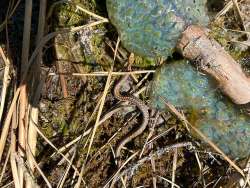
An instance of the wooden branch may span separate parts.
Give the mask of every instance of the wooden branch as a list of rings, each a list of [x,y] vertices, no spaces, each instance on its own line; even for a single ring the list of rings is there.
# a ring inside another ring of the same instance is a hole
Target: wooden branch
[[[184,57],[193,61],[194,61],[198,68],[209,75],[216,80],[219,86],[224,93],[226,95],[231,98],[234,103],[241,105],[246,104],[250,102],[250,80],[243,71],[241,67],[223,48],[219,43],[209,37],[204,29],[198,26],[192,25],[187,28],[183,33],[177,45],[177,49],[181,52]]]

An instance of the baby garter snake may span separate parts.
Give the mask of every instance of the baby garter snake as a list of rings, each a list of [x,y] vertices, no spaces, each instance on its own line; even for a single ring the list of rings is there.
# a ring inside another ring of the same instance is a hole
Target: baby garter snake
[[[144,131],[148,124],[149,119],[149,115],[148,108],[144,103],[143,101],[136,97],[132,95],[128,94],[124,95],[120,93],[120,90],[124,82],[126,82],[129,76],[129,74],[127,74],[123,76],[116,85],[114,89],[114,95],[118,100],[126,102],[130,102],[129,103],[134,105],[141,111],[142,115],[142,121],[139,127],[135,130],[130,132],[121,139],[118,144],[115,150],[116,159],[117,158],[119,159],[121,154],[121,150],[123,147],[125,145],[133,139],[138,136]],[[134,56],[132,53],[129,58],[128,65],[128,71],[131,71],[131,65],[134,60]]]

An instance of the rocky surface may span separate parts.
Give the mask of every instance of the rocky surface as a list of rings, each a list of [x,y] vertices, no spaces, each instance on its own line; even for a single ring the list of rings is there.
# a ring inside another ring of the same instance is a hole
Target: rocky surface
[[[140,1],[128,0],[107,0],[107,8],[110,19],[118,31],[120,37],[123,45],[130,51],[144,57],[150,57],[152,58],[161,57],[165,58],[172,54],[178,39],[181,33],[186,27],[187,25],[194,24],[206,25],[208,22],[208,17],[206,13],[206,0],[195,1],[191,0],[144,0]]]
[[[230,101],[220,94],[212,80],[211,80],[206,76],[194,69],[188,61],[182,61],[173,63],[162,66],[157,72],[152,85],[152,93],[151,97],[153,106],[158,109],[165,110],[163,101],[158,97],[160,96],[164,97],[171,103],[177,107],[180,108],[188,109],[189,115],[189,121],[196,126],[209,138],[221,148],[226,154],[235,158],[242,158],[247,157],[250,153],[250,118],[244,114]]]

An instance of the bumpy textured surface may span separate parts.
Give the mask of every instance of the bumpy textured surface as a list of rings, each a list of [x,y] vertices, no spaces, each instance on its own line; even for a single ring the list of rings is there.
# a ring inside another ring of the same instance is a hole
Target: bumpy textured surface
[[[117,29],[123,45],[130,51],[143,57],[150,57],[152,58],[161,57],[165,58],[171,54],[181,33],[185,29],[187,25],[194,24],[206,25],[208,22],[208,17],[206,13],[206,0],[106,0],[109,17],[111,21]]]
[[[232,157],[237,157],[242,158],[247,157],[250,153],[250,117],[243,114],[241,112],[236,106],[220,94],[211,80],[205,75],[203,75],[194,69],[188,62],[189,61],[181,61],[167,65],[165,65],[159,69],[155,75],[151,90],[151,95],[152,105],[156,108],[164,110],[164,104],[159,96],[166,98],[171,103],[177,107],[188,109],[190,113],[190,122],[196,126],[209,138],[221,148],[224,152]]]

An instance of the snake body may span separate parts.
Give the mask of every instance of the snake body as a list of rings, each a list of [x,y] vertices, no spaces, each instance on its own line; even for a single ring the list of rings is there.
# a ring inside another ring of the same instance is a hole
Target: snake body
[[[126,102],[126,101],[136,106],[141,111],[142,115],[142,122],[138,128],[134,131],[128,133],[125,137],[120,140],[115,150],[116,158],[120,158],[121,152],[121,150],[123,147],[125,145],[133,139],[138,136],[144,131],[147,126],[149,119],[149,115],[148,108],[144,103],[143,101],[130,94],[124,95],[120,93],[120,89],[121,89],[123,83],[126,82],[129,76],[129,74],[127,74],[123,76],[116,85],[114,89],[114,95],[118,100]],[[129,70],[130,72],[130,67]]]

